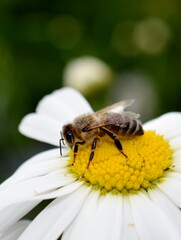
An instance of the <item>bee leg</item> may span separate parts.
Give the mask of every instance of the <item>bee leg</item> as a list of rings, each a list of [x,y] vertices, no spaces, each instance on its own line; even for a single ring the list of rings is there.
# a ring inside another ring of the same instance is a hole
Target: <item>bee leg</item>
[[[89,161],[87,165],[87,170],[89,167],[90,163],[92,160],[94,156],[94,152],[96,147],[97,141],[100,139],[98,138],[94,138],[93,142],[92,143],[90,156],[89,157]]]
[[[76,142],[74,146],[74,159],[72,165],[74,165],[76,157],[76,155],[78,151],[78,145],[86,144],[85,143],[85,141],[81,141],[83,142]]]
[[[108,129],[101,127],[100,130],[107,134],[111,139],[113,139],[116,146],[119,151],[127,158],[127,156],[123,151],[122,145],[117,136],[117,135],[108,130]]]

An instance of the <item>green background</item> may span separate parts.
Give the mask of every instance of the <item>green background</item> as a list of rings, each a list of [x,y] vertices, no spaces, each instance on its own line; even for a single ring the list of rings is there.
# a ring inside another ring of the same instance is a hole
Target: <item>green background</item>
[[[120,81],[118,76],[125,72],[132,74],[138,73],[146,79],[154,90],[156,101],[156,106],[150,116],[155,117],[169,111],[181,111],[181,15],[181,0],[147,0],[143,1],[127,0],[108,0],[96,1],[70,0],[66,1],[56,0],[49,1],[21,0],[0,0],[0,7],[0,154],[0,180],[6,179],[24,160],[35,154],[51,147],[20,135],[17,130],[18,125],[23,116],[29,112],[33,112],[38,102],[42,97],[63,85],[62,77],[65,66],[71,59],[87,55],[95,56],[108,64],[116,74],[112,85],[101,91],[91,94],[88,99],[96,110],[108,104],[110,92],[114,90],[114,83]],[[134,39],[135,29],[140,29],[141,24],[147,27],[143,34],[142,39],[138,38],[138,44]],[[147,49],[140,47],[146,34],[152,41]],[[159,50],[154,50],[162,37],[165,42]],[[149,27],[149,19],[153,20],[154,24]]]

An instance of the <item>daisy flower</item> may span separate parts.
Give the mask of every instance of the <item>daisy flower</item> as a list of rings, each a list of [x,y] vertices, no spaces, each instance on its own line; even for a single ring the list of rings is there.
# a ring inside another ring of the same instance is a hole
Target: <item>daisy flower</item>
[[[180,211],[181,201],[181,114],[175,112],[166,114],[143,125],[144,135],[139,136],[128,139],[122,137],[121,141],[126,157],[119,153],[113,142],[106,135],[98,142],[95,151],[95,155],[88,168],[86,168],[90,153],[90,147],[85,144],[80,146],[76,156],[76,162],[72,165],[74,152],[66,146],[62,149],[64,156],[60,156],[59,142],[62,126],[81,114],[93,112],[90,106],[78,92],[70,88],[62,88],[43,98],[37,106],[36,112],[25,116],[19,127],[20,132],[27,136],[56,146],[54,149],[38,154],[27,161],[8,179],[0,185],[0,233],[5,233],[32,209],[42,201],[48,199],[52,199],[51,203],[40,212],[25,229],[17,240],[54,240],[58,239],[67,240],[158,240],[177,240],[181,239],[181,215]]]

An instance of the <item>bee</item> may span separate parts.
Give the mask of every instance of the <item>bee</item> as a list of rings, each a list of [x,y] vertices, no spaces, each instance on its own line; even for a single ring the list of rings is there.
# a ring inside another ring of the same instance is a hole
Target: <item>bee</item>
[[[79,145],[82,145],[86,143],[90,144],[91,149],[87,166],[89,168],[90,163],[94,157],[96,147],[97,143],[100,139],[102,137],[106,135],[110,137],[114,142],[115,146],[121,154],[123,154],[126,159],[127,155],[124,153],[122,145],[119,139],[120,136],[125,137],[130,137],[137,136],[145,134],[144,133],[141,123],[138,119],[140,116],[139,114],[129,111],[125,111],[123,110],[134,103],[134,99],[128,99],[119,102],[95,112],[86,114],[76,117],[72,123],[67,124],[63,126],[63,130],[62,132],[63,136],[60,140],[60,152],[61,150],[61,141],[66,141],[70,148],[73,148],[74,156],[74,160],[72,165],[75,163],[76,155],[78,151]]]

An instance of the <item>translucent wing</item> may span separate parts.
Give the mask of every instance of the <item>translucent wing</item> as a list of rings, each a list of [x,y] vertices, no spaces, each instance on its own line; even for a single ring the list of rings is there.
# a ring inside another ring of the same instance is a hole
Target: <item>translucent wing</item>
[[[89,125],[84,128],[84,131],[89,131],[96,128],[102,127],[107,125],[111,125],[120,124],[139,118],[140,115],[133,112],[124,111],[125,108],[131,105],[134,101],[133,99],[128,99],[130,100],[126,100],[119,102],[107,107],[100,110],[94,113],[93,112],[94,118],[95,120]]]
[[[99,116],[100,114],[100,116],[104,114],[105,113],[112,112],[116,113],[120,113],[124,111],[124,109],[133,104],[135,100],[133,99],[126,99],[128,100],[124,100],[116,103],[100,110],[96,111],[95,114]]]

